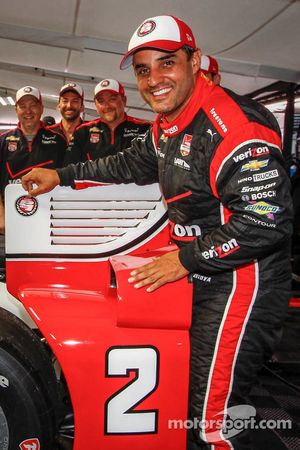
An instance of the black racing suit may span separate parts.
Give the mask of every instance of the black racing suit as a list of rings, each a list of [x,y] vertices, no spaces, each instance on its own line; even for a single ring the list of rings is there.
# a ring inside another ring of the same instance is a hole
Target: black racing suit
[[[67,145],[66,140],[59,134],[45,127],[41,121],[40,127],[32,142],[29,142],[19,126],[4,133],[0,135],[0,193],[3,199],[4,190],[8,183],[21,183],[21,177],[35,167],[54,168],[61,167],[65,156],[65,152]]]
[[[130,146],[133,139],[139,136],[144,136],[150,127],[150,122],[131,117],[125,114],[124,120],[112,132],[108,125],[101,118],[94,121],[85,123],[78,128],[73,135],[73,139],[68,148],[66,153],[65,164],[81,162],[82,161],[93,160],[98,158],[116,154],[119,151]]]
[[[290,293],[290,236],[292,232],[292,207],[289,183],[282,158],[280,137],[275,119],[265,108],[255,102],[208,82],[203,76],[199,76],[193,95],[182,113],[171,124],[159,116],[146,138],[134,140],[130,149],[111,157],[70,166],[58,171],[62,185],[78,186],[84,180],[98,180],[103,182],[148,184],[159,181],[167,203],[172,237],[180,248],[180,262],[193,274],[194,282],[193,314],[191,332],[191,354],[189,415],[203,425],[200,442],[198,429],[189,440],[188,449],[200,448],[201,442],[211,443],[214,449],[248,448],[246,433],[221,432],[219,419],[230,418],[231,407],[236,406],[235,413],[243,414],[241,405],[247,404],[247,394],[265,360],[272,354],[288,304]]]
[[[60,123],[56,123],[47,127],[49,129],[55,132],[61,134],[67,141],[67,137],[64,131],[63,124],[62,126],[62,121],[58,122]],[[80,122],[79,123],[76,127],[76,129],[80,127],[83,123],[84,125],[84,121],[80,118]],[[70,138],[73,139],[73,138],[74,137]]]

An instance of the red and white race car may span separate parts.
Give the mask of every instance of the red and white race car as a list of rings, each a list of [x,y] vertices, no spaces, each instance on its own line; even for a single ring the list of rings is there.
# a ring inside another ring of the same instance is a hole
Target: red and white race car
[[[191,318],[192,287],[187,278],[167,285],[150,294],[144,289],[135,289],[127,280],[132,269],[171,249],[166,211],[157,185],[138,187],[134,185],[107,186],[75,191],[68,188],[60,188],[34,199],[26,196],[20,185],[12,185],[6,189],[6,276],[8,294],[4,283],[1,283],[0,302],[0,450],[52,450],[56,449],[93,450],[184,450],[186,446],[186,432],[183,425],[187,415],[189,367],[189,330]]]

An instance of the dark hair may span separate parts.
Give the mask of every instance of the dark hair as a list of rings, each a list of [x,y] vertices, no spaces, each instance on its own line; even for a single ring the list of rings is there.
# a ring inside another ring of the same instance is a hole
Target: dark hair
[[[48,126],[52,125],[56,123],[55,118],[51,116],[44,116],[43,119],[42,119],[45,125]]]
[[[196,48],[194,48],[190,46],[185,44],[182,48],[184,50],[187,55],[187,60],[190,61],[194,52],[196,51]]]

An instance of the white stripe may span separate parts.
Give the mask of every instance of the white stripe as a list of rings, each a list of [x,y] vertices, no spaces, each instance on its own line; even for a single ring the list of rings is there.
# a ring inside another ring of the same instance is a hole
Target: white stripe
[[[219,347],[219,344],[227,316],[228,311],[230,307],[236,288],[236,269],[233,272],[233,283],[232,290],[228,299],[227,303],[219,329],[214,352],[210,369],[207,386],[205,399],[204,401],[202,419],[202,423],[205,423],[208,398],[211,386],[212,377],[214,370],[215,365]],[[206,431],[202,432],[204,440],[206,441]]]
[[[153,131],[151,131],[152,141],[155,151],[156,155],[158,154],[158,150],[155,140]]]
[[[222,164],[221,164],[217,173],[215,182],[217,182],[218,177],[224,165],[233,155],[236,152],[242,147],[245,145],[248,145],[252,143],[256,143],[258,142],[268,146],[270,146],[277,149],[281,152],[281,148],[273,143],[270,143],[270,142],[258,139],[252,139],[250,140],[244,141],[244,142],[240,144],[231,151],[230,154],[227,155],[227,157],[223,159]]]
[[[75,178],[74,183],[77,184],[87,183],[90,184],[95,184],[96,186],[103,185],[110,185],[113,183],[105,183],[100,181],[84,180],[76,180]]]
[[[232,386],[234,377],[234,373],[236,364],[236,360],[239,352],[241,343],[244,336],[246,327],[256,299],[259,285],[259,269],[257,260],[255,260],[255,265],[254,263],[255,271],[255,285],[252,298],[248,310],[247,314],[245,317],[243,325],[236,349],[231,373],[230,386],[228,392],[227,398],[226,398],[224,410],[226,411],[230,395],[231,395],[232,390]],[[225,441],[231,445],[231,443],[224,439]],[[223,434],[221,431],[221,435],[223,438]],[[225,421],[225,417],[224,415],[224,419]]]

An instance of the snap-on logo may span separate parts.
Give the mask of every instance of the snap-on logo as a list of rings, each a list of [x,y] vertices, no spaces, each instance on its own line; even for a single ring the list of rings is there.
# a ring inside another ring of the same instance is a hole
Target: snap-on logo
[[[213,246],[207,251],[202,252],[202,256],[206,259],[215,258],[213,257],[223,258],[234,252],[240,248],[239,244],[237,243],[236,239],[232,238],[232,239],[216,247]]]
[[[156,24],[153,20],[149,20],[149,21],[144,22],[140,27],[137,33],[138,36],[141,37],[142,37],[150,33],[156,28]]]
[[[38,206],[38,202],[34,197],[28,196],[20,196],[16,201],[15,205],[16,205],[17,212],[23,216],[30,216],[34,214],[37,210]]]
[[[40,444],[39,439],[35,438],[30,438],[32,439],[27,439],[23,441],[19,444],[19,448],[22,450],[40,450]]]

